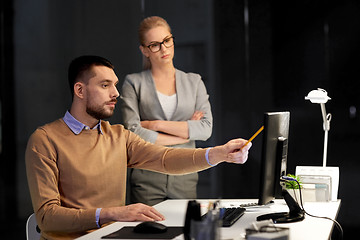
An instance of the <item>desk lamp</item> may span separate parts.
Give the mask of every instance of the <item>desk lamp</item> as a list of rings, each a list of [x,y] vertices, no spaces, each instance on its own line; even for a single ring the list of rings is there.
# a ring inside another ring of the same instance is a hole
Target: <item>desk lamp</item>
[[[310,100],[312,103],[316,103],[320,104],[321,108],[322,116],[323,120],[324,138],[324,142],[323,163],[323,167],[326,167],[327,155],[328,137],[328,133],[330,129],[330,123],[332,115],[330,113],[328,114],[326,113],[325,104],[328,100],[332,100],[330,99],[332,98],[328,97],[327,93],[324,89],[318,88],[317,90],[313,90],[309,92],[309,93],[305,98],[306,100]]]
[[[323,163],[323,167],[309,166],[296,166],[296,175],[306,177],[309,179],[312,179],[313,183],[322,184],[327,184],[330,189],[329,200],[333,201],[337,201],[337,197],[339,182],[339,167],[326,167],[327,155],[328,137],[328,133],[330,129],[330,123],[332,116],[329,112],[329,114],[326,113],[325,104],[328,100],[332,100],[327,94],[327,92],[323,89],[319,88],[316,90],[311,90],[305,98],[305,100],[309,100],[313,103],[320,104],[322,113],[324,134],[324,142]],[[305,179],[303,179],[303,183],[305,183]],[[328,180],[330,177],[330,181]]]

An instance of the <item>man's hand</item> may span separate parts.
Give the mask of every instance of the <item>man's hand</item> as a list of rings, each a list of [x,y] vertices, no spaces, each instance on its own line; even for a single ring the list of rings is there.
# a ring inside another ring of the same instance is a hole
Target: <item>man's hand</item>
[[[100,224],[103,224],[112,221],[160,221],[165,220],[164,216],[160,213],[154,208],[141,203],[136,203],[138,204],[133,204],[125,206],[108,208],[104,208],[101,210],[100,217]]]
[[[248,152],[252,145],[251,142],[244,146],[245,145],[247,141],[243,139],[233,139],[228,142],[224,145],[218,146],[211,149],[210,148],[209,157],[209,162],[213,165],[215,165],[221,162],[226,162],[233,163],[242,164],[246,162],[248,157]]]

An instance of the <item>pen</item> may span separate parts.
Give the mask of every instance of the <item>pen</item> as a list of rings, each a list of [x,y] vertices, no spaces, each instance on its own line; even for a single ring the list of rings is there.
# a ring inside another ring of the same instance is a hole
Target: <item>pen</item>
[[[247,142],[242,146],[240,150],[242,149],[252,141],[264,128],[264,126],[260,127],[260,128]]]

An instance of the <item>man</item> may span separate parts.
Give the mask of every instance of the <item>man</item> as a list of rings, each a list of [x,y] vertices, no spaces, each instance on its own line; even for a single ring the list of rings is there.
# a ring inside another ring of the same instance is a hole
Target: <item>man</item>
[[[114,72],[112,64],[106,59],[95,56],[83,56],[73,60],[69,67],[69,83],[73,97],[73,101],[70,109],[63,118],[38,128],[29,139],[25,157],[28,182],[33,206],[43,239],[63,239],[79,237],[90,230],[112,221],[157,221],[164,220],[163,216],[152,207],[142,204],[134,204],[125,206],[126,174],[126,167],[137,168],[172,174],[182,174],[204,170],[221,162],[245,163],[251,143],[242,149],[246,141],[242,139],[231,140],[224,145],[206,149],[174,149],[148,143],[121,125],[113,125],[101,119],[110,117],[113,113],[119,94],[116,87],[118,79]]]

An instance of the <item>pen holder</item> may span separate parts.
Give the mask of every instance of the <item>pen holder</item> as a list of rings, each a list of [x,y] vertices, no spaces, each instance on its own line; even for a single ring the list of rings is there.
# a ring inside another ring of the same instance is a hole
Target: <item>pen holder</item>
[[[217,210],[212,210],[207,213],[207,214],[205,218],[201,221],[191,220],[190,235],[191,240],[218,240],[220,239],[219,234],[220,236],[220,227],[222,223],[219,219],[219,211]]]
[[[201,221],[201,212],[200,205],[196,200],[192,200],[188,202],[188,204],[185,219],[184,227],[183,231],[185,240],[191,240],[191,234],[190,236],[191,230],[191,225],[192,221]]]

